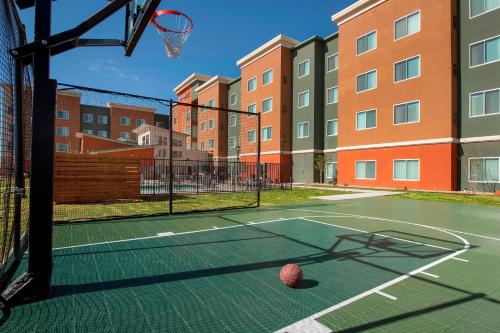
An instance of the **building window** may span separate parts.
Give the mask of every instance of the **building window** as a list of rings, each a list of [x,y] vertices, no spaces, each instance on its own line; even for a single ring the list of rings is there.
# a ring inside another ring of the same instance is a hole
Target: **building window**
[[[89,129],[85,129],[84,128],[83,133],[89,135],[93,135],[93,130]]]
[[[263,85],[266,85],[272,82],[273,80],[273,70],[271,69],[263,73]]]
[[[357,39],[356,50],[356,54],[359,55],[366,53],[374,49],[376,49],[377,45],[377,34],[376,30],[358,38]]]
[[[86,123],[92,123],[93,121],[93,115],[91,114],[83,114],[83,121]]]
[[[470,18],[474,18],[475,17],[489,12],[500,8],[500,1],[498,0],[470,0]]]
[[[57,143],[56,146],[56,152],[61,152],[65,153],[69,152],[69,145],[64,143]]]
[[[209,129],[214,129],[215,127],[215,123],[214,119],[209,119]]]
[[[300,78],[306,76],[310,74],[310,60],[308,59],[298,64],[298,78]]]
[[[210,99],[209,102],[209,107],[215,107],[215,99]]]
[[[177,123],[177,119],[175,116],[173,119],[173,124],[176,125]]]
[[[98,136],[103,138],[107,138],[108,136],[108,135],[107,131],[103,130],[99,130],[98,132]]]
[[[331,72],[337,70],[338,68],[338,54],[336,54],[329,56],[327,59],[327,72]]]
[[[298,123],[298,138],[308,138],[309,136],[309,122]]]
[[[420,160],[394,160],[393,169],[393,180],[417,181],[419,180],[420,174]]]
[[[205,149],[205,141],[203,141],[200,143],[200,147],[203,152]]]
[[[62,120],[68,120],[69,118],[69,112],[67,111],[57,111],[56,114],[56,118]]]
[[[210,149],[214,149],[214,139],[209,139],[208,142],[208,148]]]
[[[247,83],[247,91],[250,92],[256,90],[257,86],[257,82],[256,77],[249,79]]]
[[[146,123],[147,122],[143,119],[137,119],[136,122],[136,127],[138,127]]]
[[[355,178],[358,179],[367,179],[371,180],[376,179],[376,161],[356,161],[355,172]]]
[[[474,67],[495,62],[500,60],[500,35],[492,38],[472,44],[470,46],[470,67]]]
[[[56,127],[56,135],[59,136],[69,136],[69,128],[67,127]]]
[[[128,117],[121,117],[120,120],[120,124],[125,126],[129,126],[130,124],[130,118]]]
[[[309,90],[305,91],[298,94],[298,108],[306,107],[309,106]]]
[[[230,118],[230,126],[233,127],[237,125],[237,116],[235,115],[231,115]]]
[[[500,157],[486,157],[482,158],[469,158],[469,181],[471,182],[500,183]]]
[[[206,110],[206,103],[202,103],[201,106],[201,112],[205,112]]]
[[[236,137],[230,137],[229,140],[229,148],[234,149],[236,148],[237,142]]]
[[[272,126],[270,126],[262,128],[262,141],[268,141],[272,139]]]
[[[327,89],[327,104],[331,104],[338,103],[338,87],[332,87]]]
[[[397,40],[408,36],[416,33],[420,31],[420,12],[418,11],[395,21],[395,32],[394,39]]]
[[[251,143],[255,143],[256,141],[256,130],[249,130],[247,134],[248,138],[248,142]]]
[[[191,110],[187,110],[186,115],[186,121],[190,121],[191,119]]]
[[[268,112],[272,111],[273,101],[272,97],[267,99],[265,99],[262,103],[262,112]]]
[[[396,125],[402,124],[419,122],[420,106],[420,101],[416,101],[412,102],[395,105],[393,110],[394,114],[393,119],[393,123]]]
[[[206,130],[206,122],[201,122],[200,127],[200,131],[203,132]]]
[[[489,115],[500,114],[500,89],[498,88],[492,90],[473,93],[470,94],[469,99],[470,97],[469,116],[472,117],[485,116]]]
[[[332,119],[334,120],[328,120],[327,122],[326,131],[326,135],[329,136],[337,136],[338,134],[338,120],[336,119]]]
[[[394,82],[398,82],[418,77],[420,76],[420,55],[412,58],[408,59],[395,63],[394,68]]]
[[[235,105],[237,102],[237,95],[238,94],[234,93],[232,95],[231,93],[230,99],[230,103],[231,105]]]
[[[337,178],[337,162],[327,162],[326,164],[325,177],[329,179],[333,179]]]
[[[101,124],[108,124],[108,116],[104,115],[98,115],[98,123]]]
[[[256,104],[251,104],[249,105],[248,105],[247,109],[248,113],[252,114],[256,114],[257,112],[256,108]]]
[[[364,73],[357,75],[357,92],[361,92],[369,90],[374,89],[377,87],[377,70],[373,70],[366,73]]]
[[[120,134],[120,138],[123,139],[129,139],[130,137],[130,133],[125,131],[122,131]]]
[[[376,126],[376,110],[369,110],[367,111],[357,112],[356,117],[356,130],[363,130],[373,128],[377,127]]]

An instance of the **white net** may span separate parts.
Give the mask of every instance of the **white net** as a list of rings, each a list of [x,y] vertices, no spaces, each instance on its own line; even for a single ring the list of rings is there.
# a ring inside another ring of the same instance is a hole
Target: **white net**
[[[168,58],[177,58],[179,57],[183,46],[190,35],[193,25],[191,20],[183,14],[179,12],[169,10],[159,11],[152,21],[161,37],[163,41]]]

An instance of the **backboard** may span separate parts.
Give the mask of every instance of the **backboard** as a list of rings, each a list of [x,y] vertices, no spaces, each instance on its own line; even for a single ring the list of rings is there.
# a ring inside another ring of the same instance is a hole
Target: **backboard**
[[[151,18],[162,0],[131,0],[126,9],[126,20],[125,43],[125,55],[130,56],[133,52],[138,42],[150,21]]]

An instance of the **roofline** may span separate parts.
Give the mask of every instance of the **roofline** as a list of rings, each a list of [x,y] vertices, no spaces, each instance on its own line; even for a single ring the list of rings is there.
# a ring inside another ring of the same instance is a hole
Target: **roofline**
[[[283,47],[291,49],[300,42],[290,37],[280,34],[245,56],[236,62],[237,66],[241,68],[246,66],[256,60],[278,47]]]
[[[106,141],[123,144],[128,145],[133,147],[138,146],[138,145],[131,142],[124,141],[108,138],[101,137],[97,135],[82,133],[84,132],[77,132],[75,135],[75,137],[80,139],[84,137],[85,136],[93,138],[96,138],[101,140]]]
[[[209,89],[210,88],[214,85],[218,83],[222,84],[226,84],[226,85],[234,79],[217,75],[207,81],[194,90],[199,94],[205,90]]]
[[[125,104],[116,103],[112,102],[108,102],[107,107],[111,110],[112,107],[116,107],[120,108],[131,109],[137,111],[153,112],[153,114],[156,110],[155,108],[140,106],[131,105]]]
[[[344,9],[331,16],[332,21],[336,23],[339,26],[373,8],[388,0],[358,0],[358,1]]]
[[[293,49],[297,49],[302,47],[314,41],[323,42],[324,40],[323,38],[317,35],[314,35],[294,46]]]
[[[338,31],[337,31],[333,33],[325,37],[324,36],[324,40],[325,42],[329,41],[334,38],[338,37],[339,33]]]
[[[178,94],[179,93],[184,89],[192,85],[194,82],[199,81],[203,81],[203,82],[207,81],[211,78],[210,76],[198,73],[193,73],[189,76],[177,86],[173,89],[174,93]]]
[[[241,76],[239,77],[238,77],[229,82],[228,85],[234,84],[235,83],[241,80]]]

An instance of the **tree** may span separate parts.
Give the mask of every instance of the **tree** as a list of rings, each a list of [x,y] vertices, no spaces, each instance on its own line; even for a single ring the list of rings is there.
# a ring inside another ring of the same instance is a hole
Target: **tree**
[[[320,183],[323,183],[323,177],[326,166],[326,160],[323,154],[317,154],[316,156],[315,154],[314,164],[314,168],[319,172],[320,176]]]

